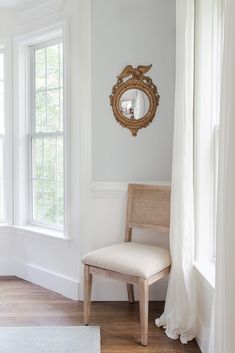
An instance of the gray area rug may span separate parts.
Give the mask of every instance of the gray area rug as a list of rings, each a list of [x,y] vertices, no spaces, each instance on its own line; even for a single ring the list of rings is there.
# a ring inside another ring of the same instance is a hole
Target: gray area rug
[[[100,353],[100,328],[92,326],[50,326],[46,327],[0,327],[0,353]]]

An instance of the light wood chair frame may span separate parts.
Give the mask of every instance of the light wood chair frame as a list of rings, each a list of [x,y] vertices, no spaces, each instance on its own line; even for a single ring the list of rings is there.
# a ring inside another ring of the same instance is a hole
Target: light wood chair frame
[[[132,230],[134,227],[143,228],[155,229],[156,231],[169,233],[170,219],[170,186],[155,185],[151,185],[129,184],[128,189],[128,198],[126,215],[126,219],[125,242],[132,242]],[[89,325],[92,283],[92,276],[96,275],[125,282],[127,286],[128,299],[130,303],[134,303],[134,294],[133,285],[137,285],[139,290],[139,305],[140,313],[141,335],[141,344],[145,347],[148,343],[148,324],[149,286],[170,273],[170,266],[155,274],[148,278],[144,278],[125,274],[85,264],[84,267],[84,324]],[[164,224],[156,224],[152,223],[148,224],[144,223],[135,223],[131,222],[131,216],[133,196],[135,190],[144,190],[148,191],[161,190],[167,195],[167,199],[169,202],[168,208],[163,211],[169,213],[168,222]]]

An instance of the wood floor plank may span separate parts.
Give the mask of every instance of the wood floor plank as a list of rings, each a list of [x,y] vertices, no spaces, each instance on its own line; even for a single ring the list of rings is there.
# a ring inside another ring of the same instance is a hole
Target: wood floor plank
[[[140,346],[140,333],[139,312],[138,303],[120,302],[92,302],[90,324],[101,326],[102,353],[201,353],[195,340],[183,346],[179,341],[171,340],[165,335],[164,330],[155,326],[154,319],[162,314],[164,302],[150,302],[149,321],[149,343],[147,347]],[[38,286],[15,277],[0,277],[0,326],[30,326],[53,325],[83,325],[83,304],[66,298],[60,295]]]

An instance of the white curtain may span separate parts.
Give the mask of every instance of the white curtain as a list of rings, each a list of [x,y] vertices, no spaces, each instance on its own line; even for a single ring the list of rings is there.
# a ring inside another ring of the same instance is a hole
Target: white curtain
[[[211,353],[235,353],[235,19],[235,0],[225,0],[225,6],[224,52],[222,74],[222,89],[220,121],[219,169],[218,188],[217,236],[216,253],[216,283],[215,287],[214,316],[212,320],[212,344],[210,348]]]
[[[186,343],[194,338],[196,333],[197,302],[196,287],[193,268],[194,254],[194,235],[193,182],[193,87],[194,53],[193,49],[194,37],[194,0],[176,0],[176,71],[175,104],[174,131],[173,156],[172,184],[171,207],[171,221],[170,242],[172,262],[172,267],[170,276],[164,313],[156,322],[156,326],[164,326],[169,337],[175,339],[180,338],[182,343]]]

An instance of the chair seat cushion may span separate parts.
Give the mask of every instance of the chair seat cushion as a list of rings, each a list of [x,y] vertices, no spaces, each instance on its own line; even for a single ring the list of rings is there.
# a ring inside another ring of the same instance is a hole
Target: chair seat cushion
[[[170,253],[166,248],[131,242],[126,242],[106,247],[90,252],[82,258],[82,262],[85,264],[117,272],[128,275],[147,278],[159,272],[171,264]]]

